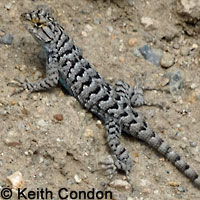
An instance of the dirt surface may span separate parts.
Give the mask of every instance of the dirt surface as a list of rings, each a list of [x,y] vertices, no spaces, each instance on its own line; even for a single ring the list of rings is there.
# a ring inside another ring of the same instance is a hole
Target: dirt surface
[[[30,80],[35,81],[44,77],[45,71],[38,57],[39,47],[28,32],[23,27],[19,19],[21,13],[42,4],[52,8],[57,19],[82,50],[84,55],[107,81],[113,84],[120,78],[134,87],[135,81],[135,76],[139,77],[145,87],[164,88],[171,88],[171,93],[156,91],[145,91],[145,101],[166,105],[164,110],[154,107],[145,107],[137,108],[146,118],[152,128],[182,155],[184,159],[200,173],[200,64],[200,43],[199,36],[200,28],[198,16],[190,16],[189,10],[183,11],[183,7],[174,0],[151,0],[97,1],[85,0],[46,0],[42,1],[34,0],[18,0],[14,1],[0,0],[0,37],[10,33],[14,38],[11,45],[0,44],[0,64],[1,68],[0,79],[1,83],[0,104],[0,190],[9,185],[6,177],[20,170],[23,177],[24,183],[23,187],[27,188],[26,194],[31,190],[35,191],[39,188],[47,188],[53,191],[55,200],[60,198],[56,194],[59,188],[66,188],[70,191],[90,191],[93,187],[97,190],[103,190],[103,185],[108,179],[97,163],[109,155],[109,150],[106,144],[104,127],[99,121],[81,107],[75,99],[64,94],[59,87],[47,92],[35,93],[28,98],[26,92],[10,97],[15,88],[6,85],[16,77],[23,81],[27,76]],[[195,200],[200,199],[200,190],[196,189],[187,178],[166,160],[145,145],[133,138],[122,136],[121,141],[126,147],[132,158],[134,163],[130,176],[131,181],[135,190],[133,192],[121,184],[108,186],[106,190],[112,190],[114,199],[127,200],[163,200],[170,199]],[[147,44],[164,57],[161,61],[162,66],[156,66],[144,58],[137,49]],[[117,174],[114,178],[115,182],[124,178],[123,174]],[[170,78],[171,74],[175,74],[175,86]],[[17,199],[16,194],[10,199]],[[188,1],[181,1],[187,5]],[[174,94],[173,87],[177,89]],[[178,71],[180,76],[176,76]]]

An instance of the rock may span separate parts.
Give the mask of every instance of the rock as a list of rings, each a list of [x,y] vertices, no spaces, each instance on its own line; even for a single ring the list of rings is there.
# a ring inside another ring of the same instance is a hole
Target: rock
[[[135,46],[136,42],[137,44],[137,39],[135,38],[130,38],[128,42],[129,46],[131,47]]]
[[[11,186],[11,188],[15,189],[22,188],[23,188],[24,184],[24,180],[21,172],[17,171],[16,172],[9,176],[7,176],[7,180]]]
[[[41,120],[37,121],[37,125],[41,126],[39,127],[44,127],[48,125],[47,121],[46,123],[44,119],[39,119]]]
[[[179,192],[185,192],[187,190],[181,186],[178,186],[177,189]]]
[[[90,24],[86,24],[84,29],[86,32],[90,32],[94,29],[93,28]]]
[[[191,141],[190,144],[191,147],[196,147],[197,146],[197,142],[195,141]]]
[[[131,6],[134,6],[136,2],[136,0],[128,0],[128,4]]]
[[[123,188],[127,190],[129,190],[131,187],[130,183],[129,183],[126,181],[119,179],[113,181],[109,184],[111,187],[118,188]]]
[[[113,8],[109,7],[106,12],[106,14],[109,18],[112,14],[112,9]]]
[[[186,21],[188,21],[197,22],[200,18],[200,1],[198,0],[181,0],[177,1],[177,13],[180,14],[180,15],[185,17]]]
[[[54,117],[53,118],[57,120],[58,121],[62,121],[63,119],[63,115],[61,114],[56,114],[52,116]]]
[[[89,138],[93,138],[94,137],[94,133],[93,132],[90,128],[86,128],[84,134],[85,137]]]
[[[76,174],[74,175],[74,179],[76,183],[80,183],[82,181],[80,177]]]
[[[143,55],[140,53],[140,49],[139,51],[136,47],[134,50],[133,48],[133,54],[137,57],[141,57]]]
[[[152,30],[157,28],[158,26],[158,21],[150,18],[151,17],[142,17],[141,20],[141,24],[143,24],[147,30]]]
[[[10,2],[6,4],[5,7],[7,10],[10,10],[12,6],[12,3]]]
[[[20,133],[13,130],[10,130],[7,134],[6,138],[4,138],[4,142],[7,146],[11,146],[14,147],[20,145],[21,145],[21,143],[20,139],[19,139],[21,135],[20,134]]]
[[[81,33],[83,37],[87,37],[88,35],[86,31],[82,31]]]
[[[156,52],[155,48],[154,51],[150,46],[146,45],[145,45],[139,49],[141,53],[144,57],[145,59],[149,61],[156,66],[159,66],[160,65],[160,61],[162,56],[162,52],[158,50]]]
[[[172,66],[173,65],[175,60],[173,55],[169,53],[164,53],[162,58],[161,61],[161,66],[165,68],[168,68]]]
[[[176,95],[180,94],[180,90],[182,89],[183,81],[183,77],[181,71],[177,70],[178,71],[170,72],[166,75],[170,78],[168,79],[170,79],[169,84],[171,94]]]
[[[107,29],[110,33],[112,33],[114,29],[113,28],[113,27],[109,25],[108,24]]]
[[[151,183],[149,180],[145,179],[141,179],[141,180],[140,184],[143,188],[148,186],[152,184]]]
[[[6,34],[0,38],[0,43],[3,44],[11,45],[14,38],[13,37],[11,34]]]
[[[119,58],[118,58],[121,63],[124,63],[125,59],[123,56],[119,56]]]

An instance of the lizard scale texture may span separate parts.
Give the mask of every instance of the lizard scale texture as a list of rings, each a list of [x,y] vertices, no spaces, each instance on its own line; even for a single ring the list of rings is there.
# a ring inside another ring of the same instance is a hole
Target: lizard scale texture
[[[27,89],[31,92],[49,89],[56,86],[59,82],[66,89],[69,94],[76,98],[81,105],[100,119],[105,125],[107,142],[114,158],[114,163],[116,168],[125,172],[127,177],[132,167],[132,161],[126,149],[120,142],[120,136],[122,131],[141,140],[159,152],[165,157],[193,182],[196,186],[200,187],[200,177],[169,145],[154,132],[140,114],[134,111],[134,106],[142,105],[143,101],[143,93],[141,89],[137,88],[132,88],[127,84],[122,81],[118,81],[114,86],[109,85],[95,70],[87,60],[82,56],[81,52],[65,32],[62,26],[57,22],[46,8],[40,8],[34,11],[22,14],[21,19],[26,28],[37,42],[38,42],[46,55],[46,78],[34,83],[26,81],[24,82],[19,81],[23,90]]]

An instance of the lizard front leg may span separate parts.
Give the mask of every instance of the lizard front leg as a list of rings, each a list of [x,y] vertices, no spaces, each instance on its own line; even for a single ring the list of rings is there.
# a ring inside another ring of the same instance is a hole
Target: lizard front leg
[[[55,68],[50,68],[49,66],[47,73],[45,74],[47,74],[46,78],[43,79],[36,82],[29,82],[28,78],[27,80],[26,78],[25,81],[22,81],[18,79],[15,79],[15,81],[17,81],[20,88],[16,91],[11,94],[14,95],[23,92],[24,90],[28,90],[29,94],[33,92],[40,91],[44,91],[51,88],[55,87],[58,83],[59,77],[58,69],[54,67]]]

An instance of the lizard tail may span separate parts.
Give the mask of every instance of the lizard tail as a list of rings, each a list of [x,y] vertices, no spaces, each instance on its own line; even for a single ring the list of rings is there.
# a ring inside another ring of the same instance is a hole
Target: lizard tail
[[[172,149],[168,144],[151,129],[145,122],[144,127],[143,126],[137,134],[135,134],[135,130],[133,136],[143,141],[149,145],[151,147],[160,153],[166,158],[175,166],[187,177],[193,182],[196,187],[200,188],[200,175],[197,174],[195,170],[191,167],[183,160],[182,159],[179,154]]]

